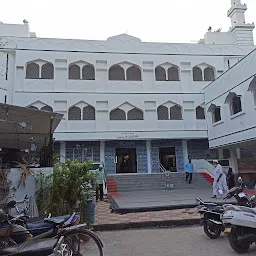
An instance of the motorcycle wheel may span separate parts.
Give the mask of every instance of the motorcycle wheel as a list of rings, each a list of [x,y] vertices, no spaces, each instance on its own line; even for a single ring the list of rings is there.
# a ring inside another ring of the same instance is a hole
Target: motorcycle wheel
[[[228,237],[229,243],[232,249],[239,254],[243,254],[248,252],[250,247],[250,246],[249,242],[248,244],[244,244],[242,245],[237,241],[238,235],[236,231],[232,229],[232,230]]]
[[[219,238],[221,234],[221,230],[217,229],[213,229],[209,227],[211,226],[209,226],[207,221],[204,221],[203,225],[204,227],[204,231],[207,236],[212,239],[217,239]]]

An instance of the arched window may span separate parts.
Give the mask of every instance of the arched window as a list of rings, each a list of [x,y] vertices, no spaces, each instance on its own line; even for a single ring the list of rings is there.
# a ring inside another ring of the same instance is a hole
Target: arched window
[[[110,112],[110,120],[126,120],[126,114],[124,110],[118,108],[113,110]]]
[[[166,81],[166,71],[163,67],[159,66],[155,68],[155,77],[156,81]]]
[[[127,114],[127,119],[130,120],[143,120],[143,111],[142,111],[138,109],[134,108],[130,110],[129,110]]]
[[[232,98],[231,103],[231,115],[238,114],[236,113],[242,112],[242,110],[241,97],[240,97],[236,95]]]
[[[254,105],[256,105],[256,89],[255,89],[252,91],[253,95]]]
[[[215,107],[212,114],[213,116],[213,123],[215,123],[219,121],[221,121],[221,107]]]
[[[28,108],[33,109],[39,110],[38,109],[38,108],[34,106],[30,105],[32,106],[28,106]]]
[[[173,66],[173,67],[168,68],[168,80],[171,81],[179,81],[179,73],[178,68]]]
[[[254,77],[250,83],[248,89],[248,91],[251,91],[253,98],[253,102],[255,106],[256,104],[256,77]]]
[[[39,65],[36,63],[29,63],[28,65],[27,63],[26,72],[26,79],[39,79]]]
[[[79,107],[73,106],[70,108],[69,107],[68,114],[68,120],[81,120],[81,109]]]
[[[80,67],[78,65],[74,64],[73,64],[69,66],[69,79],[77,80],[80,79]]]
[[[54,77],[54,67],[52,63],[47,63],[43,65],[42,64],[41,74],[41,78],[44,79],[53,79]]]
[[[170,120],[182,120],[182,111],[180,106],[176,105],[170,108]]]
[[[91,106],[87,106],[83,108],[83,120],[95,120],[95,108]]]
[[[82,69],[82,79],[85,80],[95,80],[95,69],[93,65],[85,65]]]
[[[121,66],[117,65],[112,66],[109,70],[109,80],[125,80],[125,74],[124,70]]]
[[[196,119],[201,120],[205,119],[205,115],[204,108],[200,106],[199,105],[196,109]]]
[[[51,107],[47,105],[41,108],[42,111],[54,112],[53,111],[52,107]]]
[[[215,80],[214,69],[210,67],[208,67],[204,69],[204,80],[207,81],[213,81]]]
[[[202,71],[201,68],[198,67],[194,67],[193,70],[193,81],[203,81]]]
[[[128,68],[126,72],[127,78],[127,80],[132,81],[140,81],[142,80],[141,75],[141,71],[138,67],[134,66],[132,66]]]
[[[157,112],[158,120],[169,120],[169,116],[168,109],[166,106],[160,106],[157,108]]]

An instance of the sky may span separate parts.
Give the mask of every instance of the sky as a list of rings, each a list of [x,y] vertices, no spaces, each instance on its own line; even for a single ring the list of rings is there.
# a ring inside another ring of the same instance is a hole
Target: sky
[[[36,32],[37,37],[54,38],[80,39],[95,40],[106,40],[108,37],[124,33],[140,38],[144,42],[194,43],[203,37],[210,25],[215,30],[222,28],[222,31],[227,31],[231,24],[230,20],[227,16],[227,12],[231,5],[231,0],[153,0],[149,1],[143,0],[75,0],[70,1],[66,0],[12,0],[4,1],[2,0],[0,10],[0,21],[7,23],[12,23],[21,24],[24,18],[29,21],[30,27],[32,32]],[[256,0],[241,0],[248,5],[248,10],[246,13],[246,22],[250,23],[256,20]],[[256,39],[256,28],[254,35]]]

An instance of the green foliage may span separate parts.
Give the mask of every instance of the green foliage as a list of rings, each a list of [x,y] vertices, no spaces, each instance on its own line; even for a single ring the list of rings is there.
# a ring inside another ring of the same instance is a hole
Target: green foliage
[[[47,177],[41,174],[38,177],[36,198],[40,214],[45,214],[46,212],[50,212],[54,215],[62,215],[67,214],[73,211],[80,210],[80,203],[92,199],[91,194],[91,185],[95,176],[88,171],[92,168],[92,162],[87,162],[81,163],[72,161],[68,161],[64,164],[62,163],[54,165],[53,173]]]
[[[39,212],[40,215],[44,215],[50,212],[52,195],[52,188],[53,190],[52,181],[52,175],[47,175],[42,172],[39,172],[36,177],[36,184],[37,188],[36,195],[36,199]]]
[[[2,164],[1,159],[0,160],[0,204],[5,203],[7,202],[9,198],[10,188],[10,182],[8,178],[8,176],[10,172],[10,168]]]

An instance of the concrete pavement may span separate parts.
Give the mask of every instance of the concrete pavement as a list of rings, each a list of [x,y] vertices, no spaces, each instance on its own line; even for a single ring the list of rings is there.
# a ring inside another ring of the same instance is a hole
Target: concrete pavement
[[[164,190],[142,191],[120,192],[121,195],[117,196],[112,196],[113,201],[111,201],[115,211],[123,213],[131,212],[148,211],[157,210],[180,209],[188,207],[192,207],[196,206],[196,201],[194,200],[198,197],[205,201],[209,201],[213,202],[224,203],[223,199],[211,199],[212,193],[212,188],[193,188],[191,189],[184,189]],[[225,201],[228,203],[235,202],[235,199]]]
[[[217,240],[212,240],[206,237],[201,227],[188,227],[186,228],[178,228],[133,230],[115,231],[111,231],[99,233],[100,237],[104,243],[104,256],[206,256],[214,256],[219,255],[232,256],[237,255],[231,248],[226,237],[222,237]],[[256,251],[256,247],[254,246],[247,255],[255,255]]]

